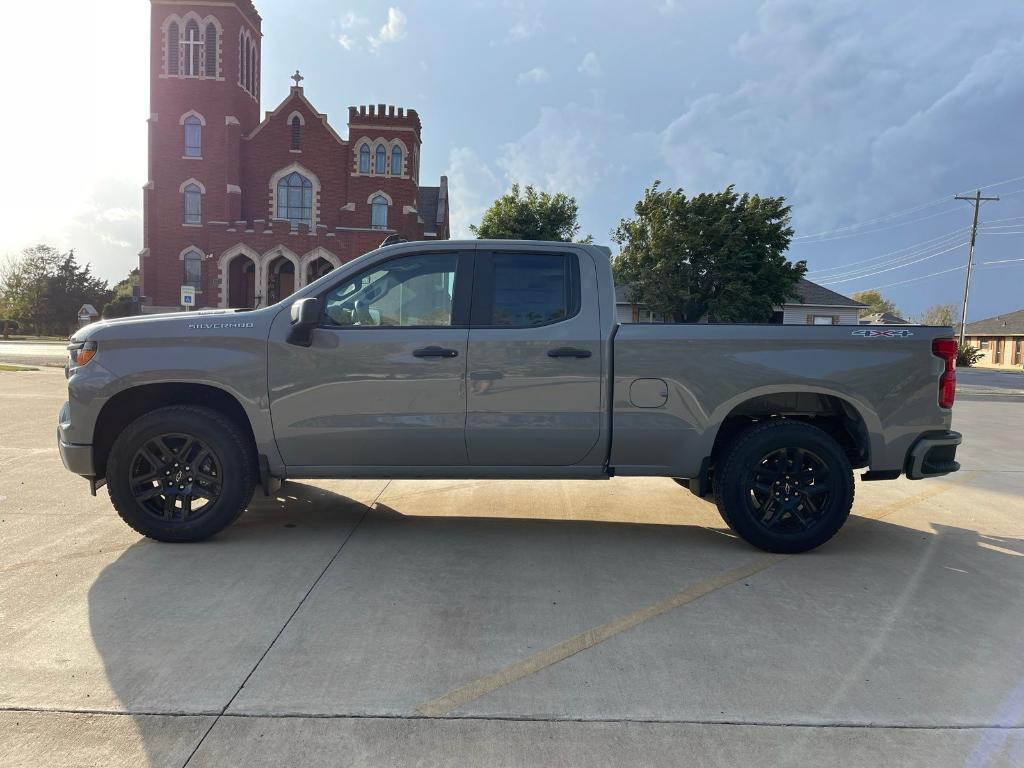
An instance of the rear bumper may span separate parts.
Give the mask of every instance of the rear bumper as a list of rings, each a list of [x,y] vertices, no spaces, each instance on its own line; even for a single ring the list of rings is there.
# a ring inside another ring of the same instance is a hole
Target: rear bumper
[[[920,479],[945,475],[959,470],[960,464],[955,460],[956,450],[962,441],[962,435],[957,432],[946,430],[922,434],[908,451],[905,467],[906,476],[910,479]]]

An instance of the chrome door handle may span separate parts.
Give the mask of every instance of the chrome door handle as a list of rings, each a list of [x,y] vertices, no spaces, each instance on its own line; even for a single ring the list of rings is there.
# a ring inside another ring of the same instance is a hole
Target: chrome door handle
[[[433,357],[452,358],[458,356],[458,351],[454,349],[443,348],[438,346],[429,346],[423,348],[415,349],[412,354],[417,357]]]
[[[547,353],[548,356],[557,358],[562,357],[585,358],[589,358],[592,354],[590,350],[570,347],[559,347],[561,348],[550,349]]]

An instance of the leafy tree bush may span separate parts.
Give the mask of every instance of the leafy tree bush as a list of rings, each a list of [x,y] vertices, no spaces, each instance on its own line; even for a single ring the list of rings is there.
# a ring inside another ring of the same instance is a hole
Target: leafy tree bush
[[[872,314],[889,312],[887,313],[903,317],[893,301],[887,299],[876,289],[862,291],[853,293],[851,298],[867,305],[859,310],[859,316],[862,317]]]
[[[957,367],[972,367],[983,355],[982,351],[964,342],[958,345],[956,364]]]
[[[110,300],[111,294],[106,281],[92,276],[90,266],[79,267],[73,250],[65,253],[46,245],[37,245],[22,252],[20,256],[8,259],[0,271],[0,300],[7,309],[6,314],[16,319],[37,335],[70,335],[77,326],[77,311],[85,303],[101,308]]]
[[[696,323],[705,318],[714,322],[769,322],[776,308],[795,296],[795,286],[806,271],[805,261],[791,262],[784,257],[794,232],[790,225],[790,209],[783,198],[736,193],[731,185],[721,192],[707,193],[688,198],[681,189],[661,189],[657,181],[635,206],[635,218],[622,220],[612,236],[622,249],[613,264],[617,283],[631,285],[631,299],[680,322]]]
[[[921,315],[919,321],[922,325],[941,326],[954,326],[958,324],[958,311],[955,304],[936,304],[925,310]]]
[[[580,229],[578,221],[578,206],[575,198],[560,192],[553,195],[546,192],[539,192],[532,186],[527,186],[523,195],[519,185],[515,183],[510,192],[497,199],[484,214],[480,224],[469,228],[478,239],[500,239],[539,240],[571,242]],[[589,235],[585,242],[591,241]]]
[[[105,319],[110,318],[125,317],[133,314],[135,307],[135,303],[130,295],[126,296],[121,295],[115,298],[104,306],[100,316]]]

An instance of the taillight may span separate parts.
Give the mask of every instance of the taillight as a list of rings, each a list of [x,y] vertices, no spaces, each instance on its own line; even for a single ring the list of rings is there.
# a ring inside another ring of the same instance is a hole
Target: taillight
[[[944,360],[945,368],[939,380],[939,392],[938,401],[941,408],[951,408],[954,402],[956,387],[956,380],[955,365],[958,348],[957,339],[949,338],[933,339],[932,346],[932,354]]]

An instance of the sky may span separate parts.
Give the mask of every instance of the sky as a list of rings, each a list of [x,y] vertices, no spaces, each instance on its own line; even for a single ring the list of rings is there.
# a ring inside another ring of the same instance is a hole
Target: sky
[[[293,70],[302,70],[306,95],[344,137],[348,105],[385,103],[416,108],[423,122],[422,181],[449,176],[454,236],[465,236],[489,204],[516,182],[576,197],[583,232],[612,247],[611,232],[655,180],[691,195],[725,188],[788,198],[796,234],[788,257],[808,261],[809,278],[845,294],[878,286],[908,317],[933,304],[961,302],[972,208],[952,196],[981,189],[1002,199],[982,205],[968,320],[1024,308],[1024,163],[1021,151],[1024,92],[1024,4],[1016,0],[828,0],[633,0],[626,2],[551,0],[354,0],[255,0],[263,19],[262,109],[271,110],[286,96]],[[142,186],[145,182],[150,4],[145,0],[19,2],[6,10],[6,28],[48,32],[6,36],[0,51],[0,70],[8,106],[0,128],[10,182],[0,189],[6,225],[0,231],[0,257],[40,242],[74,250],[97,274],[114,282],[136,265],[142,237]]]

